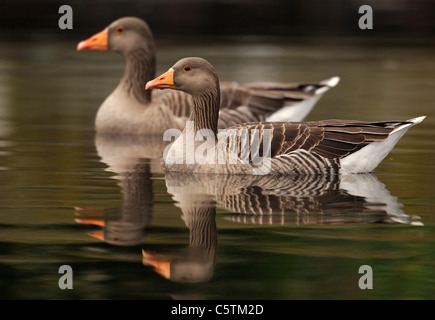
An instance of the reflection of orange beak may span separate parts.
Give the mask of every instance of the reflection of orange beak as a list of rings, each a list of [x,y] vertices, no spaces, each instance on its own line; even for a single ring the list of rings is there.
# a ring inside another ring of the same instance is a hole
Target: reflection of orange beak
[[[83,219],[75,219],[74,221],[78,223],[85,224],[93,225],[101,227],[104,227],[105,225],[105,221],[101,220]]]
[[[102,231],[97,231],[88,233],[86,233],[90,236],[100,240],[104,240],[104,232]]]
[[[142,250],[143,258],[143,264],[146,266],[152,266],[155,272],[156,272],[167,279],[171,278],[170,277],[170,271],[171,259],[170,255],[169,257],[165,255],[151,252],[148,252],[144,250]]]
[[[96,207],[80,207],[76,206],[75,205],[74,210],[79,211],[102,211],[103,209],[104,208]]]
[[[166,89],[168,88],[173,89],[175,86],[173,80],[174,71],[171,67],[168,71],[153,80],[151,80],[146,84],[145,89],[145,90],[152,89]]]
[[[77,45],[77,49],[78,51],[83,50],[108,50],[108,33],[107,29],[104,29],[104,30],[83,41],[82,41]]]

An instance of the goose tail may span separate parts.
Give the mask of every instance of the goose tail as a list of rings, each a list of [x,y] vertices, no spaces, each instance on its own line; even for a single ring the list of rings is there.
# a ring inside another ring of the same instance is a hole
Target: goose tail
[[[334,87],[339,83],[341,77],[335,76],[324,80],[320,82],[321,83],[319,84],[323,86],[319,88],[315,91],[316,95],[322,94],[330,89]]]
[[[426,118],[422,116],[399,122],[392,122],[387,126],[395,128],[390,133],[386,139],[370,143],[358,151],[343,158],[340,162],[341,167],[344,172],[353,173],[365,173],[372,172],[390,152],[406,132],[410,128],[421,122]]]
[[[268,117],[265,121],[290,121],[294,122],[303,121],[306,117],[311,111],[315,105],[323,95],[325,93],[329,90],[337,85],[340,81],[340,77],[336,76],[324,80],[315,85],[304,85],[303,92],[307,94],[311,94],[312,96],[295,104],[292,100],[281,109],[275,112]]]
[[[422,122],[426,117],[427,116],[421,116],[419,117],[418,117],[407,120],[407,123],[397,126],[390,134],[390,135],[396,132],[400,131],[405,130],[405,131],[411,127]]]

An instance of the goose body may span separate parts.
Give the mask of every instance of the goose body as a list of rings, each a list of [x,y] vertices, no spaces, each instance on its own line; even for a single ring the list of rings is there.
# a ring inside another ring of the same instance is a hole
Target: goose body
[[[124,17],[113,22],[107,28],[78,44],[77,50],[109,50],[122,54],[126,60],[125,71],[118,85],[114,90],[104,101],[97,112],[95,119],[96,132],[105,133],[132,134],[163,134],[168,128],[182,129],[192,110],[193,104],[191,96],[183,92],[146,92],[142,89],[146,83],[155,77],[156,63],[156,49],[152,32],[146,22],[141,19],[133,17]],[[325,92],[336,85],[339,81],[339,77],[334,77],[315,83],[279,83],[265,82],[241,84],[236,82],[221,83],[221,101],[218,124],[219,128],[224,128],[240,123],[252,121],[301,121],[305,118]]]
[[[404,121],[389,121],[369,122],[350,120],[328,120],[312,122],[253,122],[240,124],[219,131],[217,125],[220,98],[218,77],[212,65],[202,58],[191,57],[182,59],[162,75],[147,83],[147,89],[162,89],[169,88],[183,91],[192,95],[194,107],[186,127],[181,134],[167,149],[165,156],[166,170],[175,171],[226,174],[249,174],[306,175],[371,172],[375,169],[409,128],[422,121],[424,116]]]

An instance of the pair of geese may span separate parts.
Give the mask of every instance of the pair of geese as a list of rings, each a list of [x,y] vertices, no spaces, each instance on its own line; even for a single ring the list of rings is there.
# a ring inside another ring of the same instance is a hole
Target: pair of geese
[[[162,135],[169,129],[184,130],[168,147],[164,156],[166,170],[199,173],[304,175],[372,172],[391,150],[408,129],[424,120],[424,116],[403,121],[389,121],[369,122],[350,120],[329,120],[310,122],[301,122],[324,93],[337,84],[340,78],[335,77],[316,83],[299,84],[261,83],[242,84],[234,83],[221,83],[213,66],[203,58],[195,57],[182,58],[166,72],[155,79],[156,59],[154,39],[151,30],[143,20],[133,17],[125,17],[115,21],[102,31],[78,44],[77,50],[111,50],[122,54],[126,60],[125,72],[118,86],[106,99],[98,110],[95,121],[96,131],[102,133],[145,135]],[[193,155],[203,155],[208,154],[199,161],[191,161]],[[150,89],[173,89],[169,90],[154,90],[152,96]],[[263,162],[253,161],[260,158]],[[266,157],[268,161],[264,167]]]

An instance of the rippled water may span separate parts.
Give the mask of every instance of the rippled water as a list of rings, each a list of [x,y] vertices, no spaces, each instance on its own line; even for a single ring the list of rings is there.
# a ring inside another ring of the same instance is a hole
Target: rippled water
[[[202,56],[213,62],[222,80],[253,81],[264,79],[272,81],[315,81],[336,75],[341,77],[340,84],[324,96],[307,119],[344,118],[366,120],[406,119],[427,114],[425,121],[409,131],[373,174],[352,176],[341,179],[309,181],[253,179],[166,175],[162,172],[159,155],[164,147],[161,141],[148,138],[124,140],[94,135],[93,122],[97,107],[116,85],[123,71],[123,59],[113,52],[76,52],[74,42],[1,43],[0,64],[0,297],[10,299],[333,299],[433,299],[435,295],[435,182],[434,79],[435,69],[434,48],[393,47],[335,42],[331,46],[318,43],[286,44],[247,39],[234,43],[177,45],[159,44],[158,72],[163,72],[182,56]],[[73,290],[59,290],[59,268],[64,264],[73,268]],[[373,271],[373,290],[361,290],[358,285],[361,265],[370,265]]]

